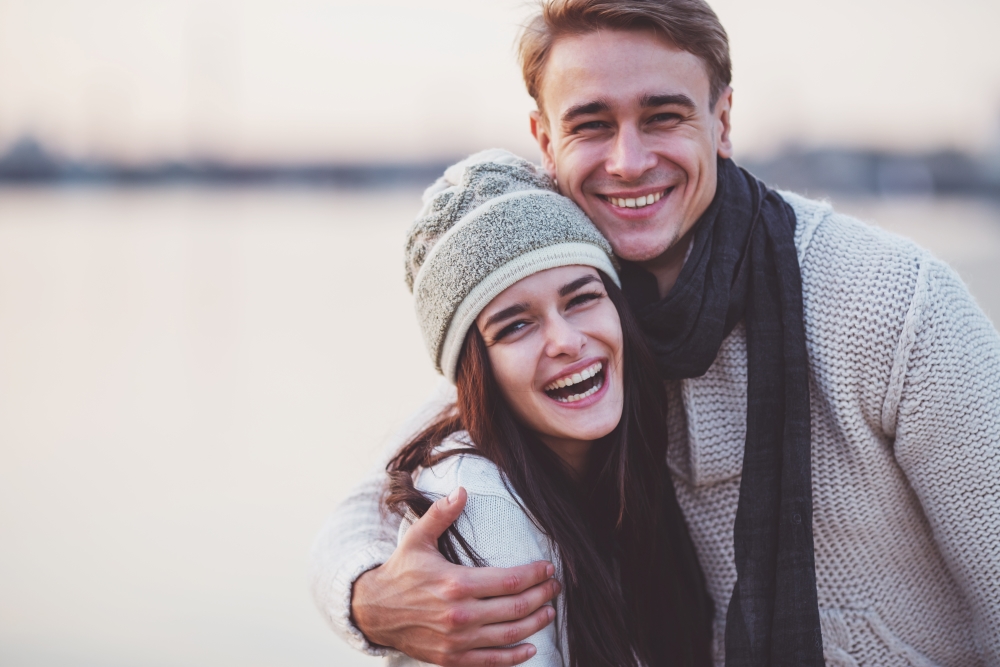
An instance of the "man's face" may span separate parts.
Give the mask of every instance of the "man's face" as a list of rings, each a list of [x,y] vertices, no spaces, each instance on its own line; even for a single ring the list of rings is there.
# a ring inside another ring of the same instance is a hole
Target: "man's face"
[[[603,31],[559,38],[554,44],[539,87],[542,111],[532,114],[532,130],[540,145],[546,169],[557,179],[561,192],[575,200],[608,239],[617,254],[624,259],[653,265],[693,227],[716,193],[717,155],[730,158],[729,121],[731,90],[724,90],[714,108],[709,107],[710,85],[706,68],[698,56],[676,49],[650,31]]]

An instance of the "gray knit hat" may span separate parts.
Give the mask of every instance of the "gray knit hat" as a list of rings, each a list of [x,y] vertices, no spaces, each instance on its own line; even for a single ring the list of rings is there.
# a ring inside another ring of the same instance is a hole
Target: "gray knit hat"
[[[520,280],[542,270],[571,265],[584,265],[599,269],[619,283],[611,246],[586,216],[570,199],[558,194],[550,178],[538,167],[504,150],[494,149],[478,153],[452,166],[424,194],[424,206],[406,236],[406,282],[415,297],[416,311],[427,349],[438,371],[454,382],[459,353],[467,333],[482,310],[499,294]]]

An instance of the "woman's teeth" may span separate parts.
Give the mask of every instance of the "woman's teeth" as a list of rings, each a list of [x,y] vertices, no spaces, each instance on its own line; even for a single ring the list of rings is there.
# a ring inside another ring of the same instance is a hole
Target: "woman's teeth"
[[[653,204],[660,200],[665,192],[655,193],[641,197],[635,198],[622,198],[607,196],[606,199],[616,207],[641,208]]]
[[[603,366],[602,362],[598,362],[578,373],[561,378],[544,387],[545,392],[577,384],[596,375],[602,370]]]
[[[558,402],[569,403],[576,402],[596,393],[601,387],[603,383],[599,382],[589,389],[579,394],[575,394],[568,397],[555,397]]]
[[[562,403],[569,403],[576,402],[596,393],[603,385],[603,375],[599,375],[603,369],[603,364],[599,362],[579,372],[554,381],[543,389],[550,397]],[[584,383],[579,393],[571,393],[567,388],[572,387]],[[593,382],[589,380],[596,378]]]

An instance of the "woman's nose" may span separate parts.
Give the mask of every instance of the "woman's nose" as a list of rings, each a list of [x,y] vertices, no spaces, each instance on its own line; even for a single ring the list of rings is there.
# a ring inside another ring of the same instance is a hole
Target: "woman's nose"
[[[549,318],[545,328],[546,344],[546,354],[551,357],[557,357],[563,355],[575,356],[579,354],[586,343],[587,337],[569,321],[562,317]]]

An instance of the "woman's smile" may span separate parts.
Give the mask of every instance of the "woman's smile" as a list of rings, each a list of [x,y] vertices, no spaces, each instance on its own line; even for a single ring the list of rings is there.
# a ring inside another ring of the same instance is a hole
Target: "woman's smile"
[[[584,359],[586,367],[581,370],[568,367],[563,376],[545,386],[542,391],[550,398],[568,407],[586,407],[600,399],[599,394],[606,386],[605,360],[591,363]],[[596,398],[592,401],[585,400],[592,397]]]
[[[621,322],[615,307],[611,302],[598,271],[592,267],[575,265],[543,270],[519,281],[493,299],[482,312],[477,320],[497,382],[512,410],[522,423],[535,432],[551,447],[579,446],[607,436],[620,422],[623,402]]]

